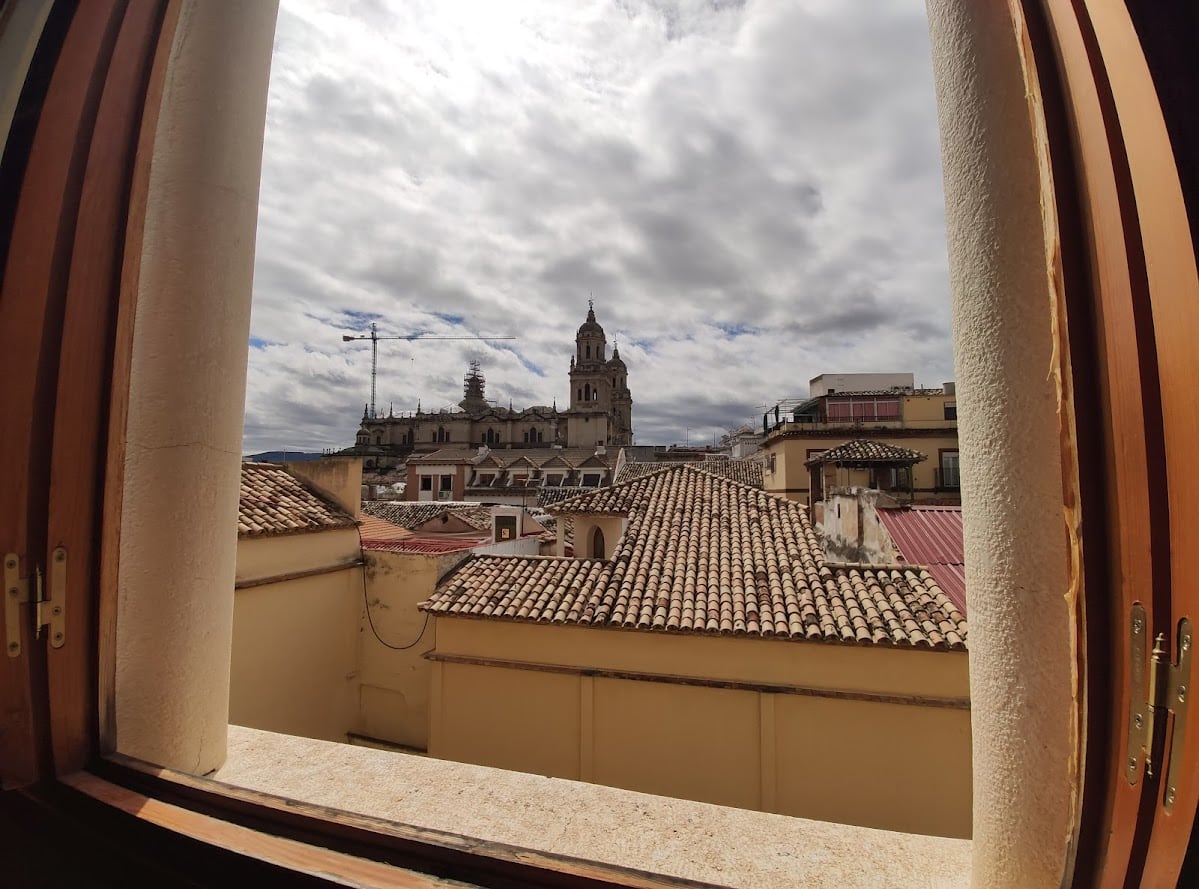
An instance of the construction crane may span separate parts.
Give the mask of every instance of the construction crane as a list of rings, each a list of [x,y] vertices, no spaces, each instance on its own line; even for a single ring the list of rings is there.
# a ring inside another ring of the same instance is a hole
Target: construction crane
[[[376,390],[378,351],[378,341],[383,340],[404,340],[408,341],[419,340],[514,340],[515,336],[429,336],[422,334],[392,335],[378,335],[376,324],[372,322],[369,335],[342,335],[343,342],[350,342],[360,340],[370,340],[372,344],[371,389],[369,415],[371,419],[376,419]]]

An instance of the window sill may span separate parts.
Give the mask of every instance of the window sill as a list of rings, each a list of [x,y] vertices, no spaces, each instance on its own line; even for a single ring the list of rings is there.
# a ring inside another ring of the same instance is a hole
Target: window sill
[[[212,777],[226,784],[423,828],[561,856],[590,860],[647,873],[730,886],[899,887],[965,887],[969,885],[970,842],[808,820],[663,797],[602,786],[230,726],[228,762]]]

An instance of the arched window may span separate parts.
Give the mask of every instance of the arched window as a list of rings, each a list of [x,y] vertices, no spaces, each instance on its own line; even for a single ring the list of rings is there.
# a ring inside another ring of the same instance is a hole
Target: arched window
[[[592,400],[592,391],[591,387],[589,383],[586,383],[584,389],[584,400],[588,401]]]
[[[599,559],[605,558],[605,542],[602,530],[597,526],[592,533],[592,557]]]
[[[376,434],[375,439],[375,444],[377,445],[381,445],[382,443],[382,438],[381,434]]]
[[[579,388],[578,393],[578,400],[583,400],[583,390]]]
[[[444,442],[448,441],[448,436],[444,426],[439,426],[435,436],[435,442]]]
[[[589,360],[591,357],[591,347],[589,343],[586,347],[586,356]]]
[[[499,435],[493,428],[489,428],[482,437],[483,443],[489,445],[498,443],[499,439]]]

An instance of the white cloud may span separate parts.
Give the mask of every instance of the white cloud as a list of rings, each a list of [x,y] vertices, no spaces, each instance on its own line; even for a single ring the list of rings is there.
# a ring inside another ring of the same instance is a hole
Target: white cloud
[[[714,431],[753,418],[763,404],[805,392],[807,378],[823,371],[911,370],[930,385],[951,377],[948,292],[936,120],[923,4],[918,0],[838,2],[637,2],[407,2],[304,3],[283,1],[272,74],[260,215],[245,449],[338,447],[350,444],[369,391],[369,345],[340,341],[376,319],[385,333],[514,334],[515,343],[387,342],[380,345],[379,401],[400,410],[447,407],[458,401],[468,358],[482,360],[491,397],[504,404],[565,403],[573,336],[593,292],[599,319],[629,365],[637,440],[643,444],[705,439]]]

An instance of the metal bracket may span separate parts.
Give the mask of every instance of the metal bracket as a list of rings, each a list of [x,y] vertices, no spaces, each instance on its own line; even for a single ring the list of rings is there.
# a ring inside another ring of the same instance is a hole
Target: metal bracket
[[[1181,775],[1181,752],[1189,711],[1191,658],[1193,634],[1189,618],[1179,620],[1176,639],[1177,662],[1172,664],[1168,651],[1166,634],[1158,633],[1148,657],[1149,636],[1146,610],[1139,603],[1130,610],[1130,667],[1129,672],[1130,698],[1125,778],[1131,785],[1137,784],[1140,778],[1140,762],[1143,755],[1146,777],[1153,778],[1155,764],[1166,766],[1162,805],[1168,813],[1173,808]],[[1159,738],[1155,727],[1159,721],[1166,729]]]
[[[1172,712],[1174,717],[1171,731],[1163,803],[1166,812],[1170,812],[1174,804],[1181,775],[1183,743],[1189,709],[1190,691],[1190,671],[1192,640],[1192,632],[1189,620],[1184,617],[1178,624],[1178,661],[1175,665],[1165,664],[1167,672],[1165,698],[1162,707]]]
[[[67,554],[64,547],[58,546],[52,553],[48,588],[43,586],[41,567],[35,566],[31,576],[21,577],[20,562],[17,553],[5,553],[3,565],[4,577],[6,648],[9,658],[19,657],[22,651],[20,609],[21,604],[30,603],[34,604],[34,626],[35,638],[39,638],[44,627],[49,627],[49,644],[56,649],[65,645],[66,623],[66,582]]]
[[[1137,604],[1132,607],[1130,615],[1130,664],[1129,679],[1130,697],[1127,748],[1127,759],[1125,763],[1125,779],[1134,786],[1139,781],[1141,756],[1146,759],[1146,774],[1152,777],[1152,760],[1150,755],[1153,713],[1150,703],[1152,699],[1147,684],[1146,666],[1148,642],[1147,616],[1143,606]]]

